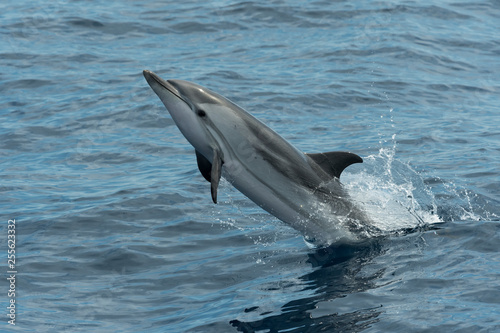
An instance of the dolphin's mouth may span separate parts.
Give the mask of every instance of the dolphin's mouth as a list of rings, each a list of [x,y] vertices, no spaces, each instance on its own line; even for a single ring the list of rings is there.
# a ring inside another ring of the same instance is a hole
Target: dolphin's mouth
[[[181,95],[177,88],[168,81],[169,80],[166,81],[161,78],[153,72],[152,72],[148,70],[143,70],[143,74],[145,78],[148,83],[153,89],[154,90],[152,83],[155,82],[159,84],[161,86],[166,89],[174,95],[189,105],[189,104]]]

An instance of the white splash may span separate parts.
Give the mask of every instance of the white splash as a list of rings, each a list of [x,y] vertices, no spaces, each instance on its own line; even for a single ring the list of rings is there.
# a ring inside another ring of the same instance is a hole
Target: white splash
[[[367,214],[372,220],[377,228],[385,232],[389,232],[422,226],[428,224],[443,222],[437,214],[437,206],[430,190],[426,186],[421,176],[408,165],[394,159],[394,150],[380,149],[379,154],[368,156],[364,162],[364,169],[358,173],[346,173],[342,175],[342,182],[352,198]]]

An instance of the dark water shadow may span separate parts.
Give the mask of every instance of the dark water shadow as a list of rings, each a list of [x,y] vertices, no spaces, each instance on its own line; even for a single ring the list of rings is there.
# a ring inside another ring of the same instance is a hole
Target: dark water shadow
[[[372,239],[362,244],[352,245],[338,245],[316,250],[308,254],[308,262],[314,267],[314,271],[300,277],[306,286],[305,290],[315,290],[313,296],[295,300],[282,305],[281,314],[268,316],[264,313],[259,314],[264,318],[254,321],[247,321],[233,320],[229,322],[237,331],[246,333],[257,332],[291,332],[295,333],[316,332],[359,332],[369,327],[373,323],[378,321],[378,317],[383,312],[382,307],[355,309],[351,312],[339,314],[335,313],[319,316],[313,316],[312,311],[316,309],[319,302],[328,301],[369,290],[377,287],[376,281],[384,274],[384,268],[368,276],[359,274],[363,267],[385,252],[382,239]],[[258,312],[260,307],[245,308],[245,312]]]

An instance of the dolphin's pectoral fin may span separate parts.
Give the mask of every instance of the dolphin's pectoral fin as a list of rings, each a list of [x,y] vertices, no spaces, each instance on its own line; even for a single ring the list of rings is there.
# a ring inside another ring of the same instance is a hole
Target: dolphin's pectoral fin
[[[211,194],[213,202],[217,204],[217,191],[219,183],[221,177],[222,169],[223,162],[219,151],[214,149],[213,156],[213,161],[211,162],[205,157],[197,151],[196,152],[198,167],[201,173],[206,180],[211,183]]]
[[[201,173],[205,179],[209,182],[211,182],[211,177],[212,163],[200,153],[196,150],[196,155],[198,167]]]
[[[326,172],[331,175],[335,177],[339,178],[344,169],[350,165],[356,163],[362,163],[363,161],[361,157],[355,154],[348,152],[324,152],[326,153],[309,154],[305,154],[308,156]]]
[[[219,151],[218,150],[214,150],[213,155],[213,159],[211,171],[210,175],[211,181],[211,191],[212,199],[215,204],[217,203],[217,191],[219,183],[221,177],[222,169],[223,162]]]

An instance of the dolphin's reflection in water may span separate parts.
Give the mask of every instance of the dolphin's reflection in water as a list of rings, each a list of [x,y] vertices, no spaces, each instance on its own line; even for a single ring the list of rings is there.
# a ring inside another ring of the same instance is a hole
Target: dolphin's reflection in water
[[[373,323],[378,321],[378,317],[383,311],[381,307],[371,308],[363,308],[342,314],[336,313],[321,314],[317,315],[314,313],[320,302],[330,302],[336,299],[340,299],[352,294],[360,293],[377,287],[376,281],[383,275],[385,269],[381,269],[370,275],[359,274],[363,267],[368,264],[376,257],[383,254],[385,250],[382,245],[381,239],[372,239],[361,244],[353,245],[336,245],[314,251],[308,254],[308,261],[316,270],[299,278],[308,286],[304,289],[316,290],[313,296],[290,301],[282,306],[280,314],[274,315],[267,313],[261,313],[262,319],[247,322],[236,320],[230,322],[239,332],[292,332],[296,333],[313,332],[358,332],[367,328]],[[255,306],[247,308],[244,312],[259,312],[259,307]]]

